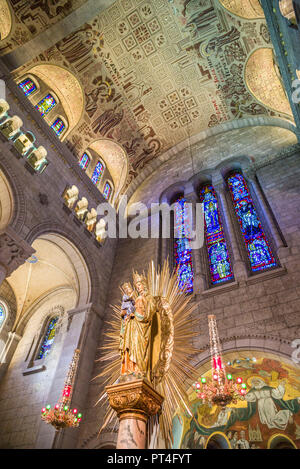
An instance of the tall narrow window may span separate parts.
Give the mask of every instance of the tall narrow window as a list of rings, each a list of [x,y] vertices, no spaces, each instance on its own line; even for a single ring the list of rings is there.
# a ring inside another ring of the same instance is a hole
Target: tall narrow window
[[[205,225],[206,242],[207,246],[210,270],[211,280],[212,284],[217,284],[228,281],[233,279],[233,275],[230,261],[226,242],[220,216],[216,194],[212,186],[208,185],[201,190],[200,194],[203,202]]]
[[[104,171],[104,166],[99,160],[95,168],[91,179],[94,184],[98,184]]]
[[[48,354],[53,344],[55,336],[57,323],[59,318],[58,316],[51,318],[48,324],[47,329],[40,348],[37,357],[37,359],[41,359],[45,358]]]
[[[1,301],[0,304],[0,330],[2,326],[3,325],[6,318],[6,309],[3,303]]]
[[[85,171],[87,168],[90,162],[90,158],[86,152],[81,156],[81,158],[79,162],[80,167]]]
[[[183,196],[175,201],[174,216],[174,231],[175,235],[174,244],[174,259],[178,269],[179,285],[180,289],[186,287],[186,292],[193,292],[193,275],[192,252],[188,235],[190,232],[190,226],[191,220],[188,219],[188,212],[185,206],[186,201]]]
[[[37,88],[34,82],[29,78],[27,78],[20,82],[18,86],[22,89],[26,97],[32,94],[36,91],[37,91]]]
[[[231,194],[234,206],[235,212],[238,218],[250,262],[251,267],[253,271],[258,271],[275,266],[276,266],[276,262],[271,250],[270,246],[263,231],[263,229],[255,209],[252,198],[243,175],[239,173],[233,173],[228,177],[227,181]]]
[[[53,123],[51,126],[52,130],[53,129],[57,136],[61,136],[61,135],[64,131],[66,127],[64,122],[61,118],[57,118]]]
[[[103,193],[104,198],[107,200],[109,200],[112,192],[112,188],[109,182],[106,182]]]
[[[38,110],[40,113],[42,117],[46,115],[48,113],[55,107],[57,103],[53,96],[50,94],[49,94],[44,98],[35,106]]]

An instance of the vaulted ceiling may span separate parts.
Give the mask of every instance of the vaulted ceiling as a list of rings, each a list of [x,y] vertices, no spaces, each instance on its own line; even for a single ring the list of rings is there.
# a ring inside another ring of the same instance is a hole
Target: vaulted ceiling
[[[228,121],[253,116],[279,117],[293,122],[292,113],[282,83],[262,9],[258,0],[157,0],[153,1],[129,0],[119,0],[74,32],[56,43],[33,59],[22,65],[15,71],[16,78],[22,76],[39,64],[49,64],[61,67],[63,81],[63,69],[68,69],[77,78],[83,89],[85,100],[81,122],[67,137],[79,156],[95,139],[104,137],[119,142],[127,153],[130,164],[128,184],[147,163],[175,145],[200,132]],[[33,11],[21,15],[21,2],[25,10],[25,2],[14,1],[17,20],[26,25],[28,14],[37,28],[42,28]],[[64,8],[56,17],[56,22],[67,13]],[[79,0],[72,3],[75,9],[85,2]],[[53,2],[35,2],[45,12],[42,6]],[[74,109],[74,113],[80,114],[80,109]],[[58,4],[68,4],[61,0]]]

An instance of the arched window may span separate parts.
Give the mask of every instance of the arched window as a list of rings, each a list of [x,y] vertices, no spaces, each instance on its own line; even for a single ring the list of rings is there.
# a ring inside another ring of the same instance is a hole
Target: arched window
[[[228,281],[233,279],[233,275],[226,242],[219,212],[217,198],[214,189],[210,184],[201,189],[200,194],[203,204],[205,220],[205,232],[209,263],[211,279],[212,284],[217,284]]]
[[[88,154],[85,152],[84,152],[80,159],[79,164],[81,168],[85,171],[87,168],[90,162],[90,158]]]
[[[98,161],[95,168],[91,179],[94,184],[98,184],[103,174],[104,170],[105,169],[103,163],[102,165],[101,161]]]
[[[110,197],[112,193],[112,187],[110,183],[108,182],[107,181],[104,187],[103,194],[103,195],[106,200],[110,200]]]
[[[53,344],[55,336],[57,323],[59,318],[59,316],[55,316],[50,319],[47,326],[45,334],[38,352],[36,360],[45,358],[48,354]]]
[[[193,273],[192,252],[188,235],[190,231],[190,221],[188,218],[188,212],[185,206],[186,201],[184,197],[180,197],[175,201],[174,208],[174,258],[177,268],[178,266],[179,287],[183,289],[186,285],[186,292],[193,292]]]
[[[37,91],[37,87],[33,80],[29,79],[31,78],[26,78],[17,85],[24,91],[25,96],[28,96],[32,94]]]
[[[55,107],[57,103],[54,97],[49,93],[35,106],[36,108],[40,113],[42,117],[46,115],[48,113]]]
[[[264,269],[276,266],[276,262],[263,230],[262,226],[255,209],[254,204],[245,180],[241,173],[235,172],[228,177],[227,181],[231,194],[236,215],[237,215],[246,248],[252,271],[260,271]]]
[[[7,313],[7,309],[3,302],[0,302],[0,331],[6,319]]]
[[[51,127],[54,131],[59,138],[63,132],[66,128],[66,126],[64,122],[61,118],[57,118],[53,123],[51,126]]]

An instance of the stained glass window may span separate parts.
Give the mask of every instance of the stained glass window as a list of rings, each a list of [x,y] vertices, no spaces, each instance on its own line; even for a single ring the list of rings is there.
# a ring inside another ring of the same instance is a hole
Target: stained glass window
[[[53,96],[50,94],[49,94],[44,98],[35,106],[38,110],[43,118],[50,110],[54,108],[57,103]]]
[[[186,292],[193,292],[193,275],[192,252],[188,235],[190,234],[191,222],[189,219],[189,215],[185,205],[186,201],[183,196],[174,203],[174,231],[175,235],[174,244],[174,257],[176,265],[178,269],[179,283],[179,287],[183,289],[186,285]]]
[[[18,86],[22,89],[26,97],[33,93],[37,90],[37,88],[35,84],[31,79],[27,78],[20,82]]]
[[[230,261],[226,242],[219,212],[217,198],[213,187],[209,185],[204,187],[200,193],[203,204],[205,224],[205,231],[211,278],[211,282],[214,284],[218,284],[233,279],[233,275]]]
[[[252,270],[257,271],[276,266],[276,262],[271,250],[270,246],[263,231],[262,226],[256,212],[250,193],[243,175],[239,173],[233,173],[227,180],[231,194],[235,210],[241,229],[246,247]]]
[[[110,182],[106,182],[103,193],[104,198],[107,200],[109,200],[112,190],[112,188],[110,184],[108,183]]]
[[[38,353],[37,359],[41,359],[46,357],[50,350],[53,344],[55,336],[57,323],[58,321],[58,316],[53,318],[52,318],[49,323],[43,340],[42,344]]]
[[[87,153],[85,151],[82,156],[79,162],[80,167],[84,170],[86,170],[89,164],[90,160],[90,159]]]
[[[6,316],[6,311],[4,306],[1,302],[0,305],[0,329],[3,324]]]
[[[95,168],[93,173],[92,178],[91,177],[93,183],[96,184],[99,182],[104,171],[104,166],[99,160]]]
[[[53,129],[57,136],[60,136],[63,132],[65,129],[65,124],[61,118],[57,118],[51,126],[52,130]]]

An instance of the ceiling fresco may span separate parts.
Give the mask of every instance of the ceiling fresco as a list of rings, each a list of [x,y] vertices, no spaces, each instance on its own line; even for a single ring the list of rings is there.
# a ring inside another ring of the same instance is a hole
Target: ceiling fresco
[[[90,142],[103,137],[117,140],[126,151],[130,162],[128,184],[148,162],[173,146],[206,129],[230,120],[261,115],[279,117],[293,121],[292,114],[278,74],[268,30],[258,1],[244,0],[242,12],[237,1],[201,0],[156,0],[152,2],[141,0],[119,0],[92,21],[16,71],[17,77],[22,76],[34,66],[46,62],[67,68],[75,74],[84,89],[85,103],[83,118],[77,127],[67,138],[71,147],[75,147],[78,155],[87,148]],[[276,94],[270,91],[275,86]],[[242,13],[248,18],[237,16]]]
[[[8,2],[13,13],[13,29],[12,33],[5,42],[1,43],[0,48],[0,56],[9,53],[17,47],[24,44],[59,21],[84,4],[87,0],[9,0],[0,0],[0,13],[2,17],[2,7],[5,12],[9,11]],[[1,34],[2,40],[6,37],[10,31],[10,27],[6,35]]]

